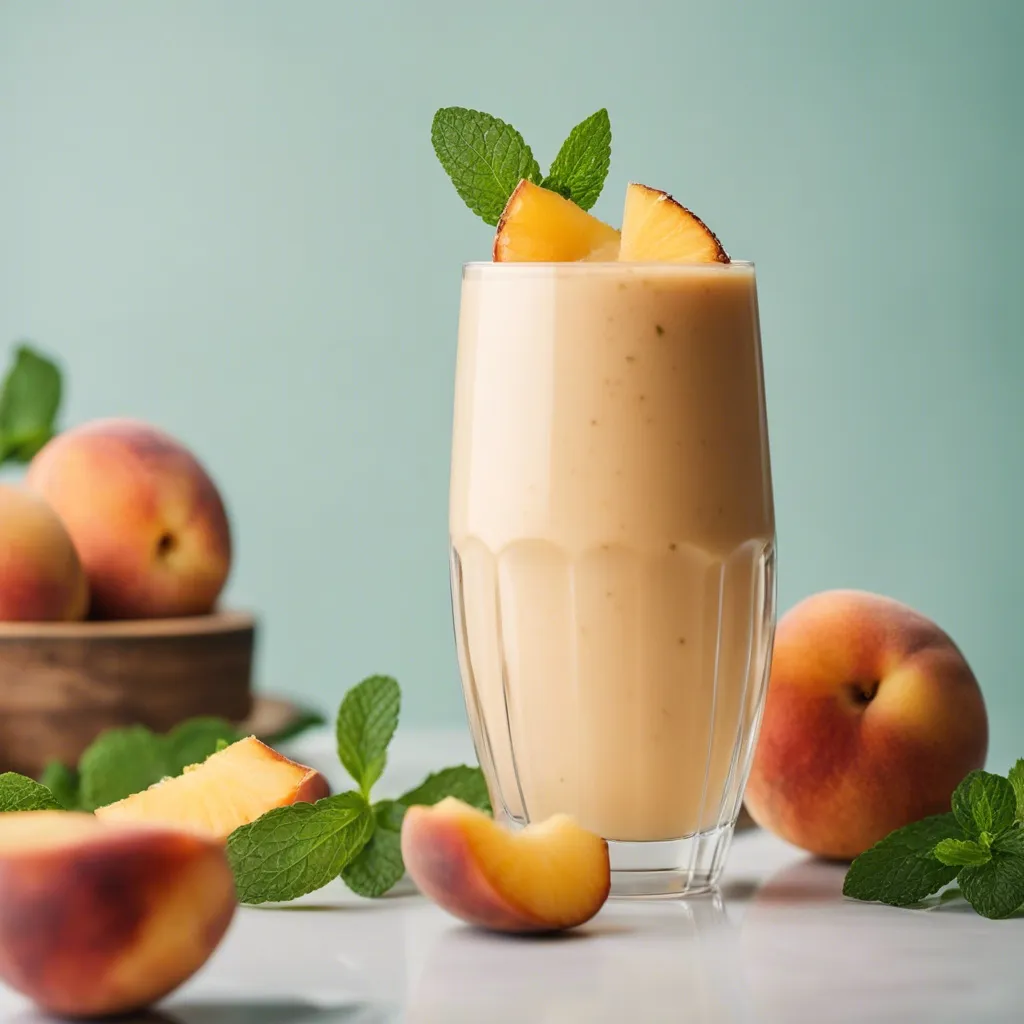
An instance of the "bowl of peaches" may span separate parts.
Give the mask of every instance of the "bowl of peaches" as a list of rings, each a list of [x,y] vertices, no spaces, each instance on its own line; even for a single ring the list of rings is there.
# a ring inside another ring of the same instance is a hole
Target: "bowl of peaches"
[[[0,770],[35,775],[52,759],[71,764],[105,728],[139,723],[161,733],[193,715],[214,715],[240,723],[252,712],[251,675],[256,624],[251,614],[219,607],[232,564],[231,524],[224,501],[208,470],[187,446],[158,427],[130,418],[95,419],[49,437],[30,457],[22,480],[0,484]]]

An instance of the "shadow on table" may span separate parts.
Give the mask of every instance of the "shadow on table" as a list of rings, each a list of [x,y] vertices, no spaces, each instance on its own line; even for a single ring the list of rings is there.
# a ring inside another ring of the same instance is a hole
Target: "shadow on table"
[[[339,1007],[322,1007],[299,1001],[257,1002],[197,1002],[171,1006],[164,1010],[150,1011],[110,1018],[111,1024],[388,1024],[399,1019],[392,1010],[368,1004]],[[56,1024],[66,1019],[53,1017],[37,1011],[27,1011],[10,1020],[10,1024]]]

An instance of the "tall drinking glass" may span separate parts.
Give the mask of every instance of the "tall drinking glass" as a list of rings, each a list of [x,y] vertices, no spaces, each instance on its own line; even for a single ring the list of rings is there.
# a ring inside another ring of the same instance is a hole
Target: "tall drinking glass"
[[[775,530],[755,274],[752,264],[468,263],[462,277],[450,490],[451,585],[457,646],[469,722],[496,816],[515,827],[563,811],[609,841],[613,896],[677,895],[711,889],[720,875],[740,806],[763,703],[775,625]]]

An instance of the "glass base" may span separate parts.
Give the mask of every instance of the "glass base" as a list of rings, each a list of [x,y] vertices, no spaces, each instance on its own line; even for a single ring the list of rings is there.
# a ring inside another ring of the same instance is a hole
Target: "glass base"
[[[712,830],[676,840],[649,842],[608,841],[611,875],[610,898],[633,899],[670,898],[697,895],[715,890],[719,879],[734,829],[730,823]]]

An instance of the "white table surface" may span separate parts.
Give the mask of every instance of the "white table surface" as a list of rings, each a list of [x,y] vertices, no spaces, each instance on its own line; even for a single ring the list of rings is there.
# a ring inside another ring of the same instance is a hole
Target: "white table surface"
[[[758,1022],[928,1022],[1010,1022],[1024,1020],[1024,916],[997,923],[980,918],[959,901],[926,909],[901,910],[843,900],[841,867],[816,861],[757,829],[736,836],[719,897],[639,903],[609,901],[593,921],[573,932],[543,940],[492,935],[466,927],[408,889],[375,901],[354,898],[339,882],[286,907],[240,908],[226,938],[205,967],[152,1013],[135,1019],[153,1024],[372,1024],[401,1021],[427,1024],[601,1024],[605,1022]],[[400,733],[378,793],[389,796],[415,783],[428,769],[474,760],[465,733]],[[287,749],[323,770],[338,788],[345,784],[325,733],[304,737]],[[27,1024],[49,1021],[14,992],[0,987],[0,1021]]]

